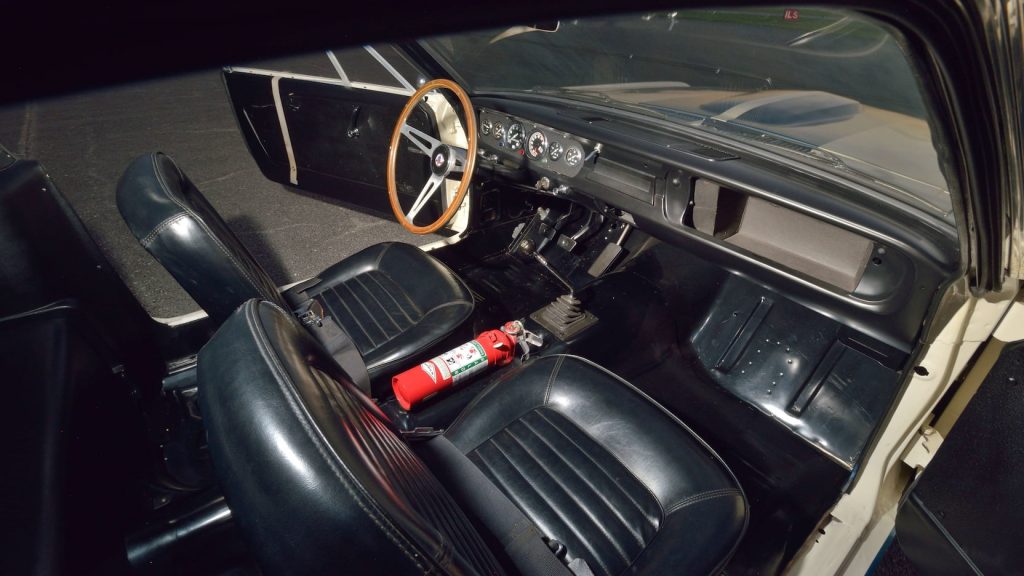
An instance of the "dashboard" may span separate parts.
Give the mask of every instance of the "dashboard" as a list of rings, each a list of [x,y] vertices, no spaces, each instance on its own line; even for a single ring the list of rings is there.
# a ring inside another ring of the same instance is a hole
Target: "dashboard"
[[[495,179],[601,209],[653,236],[779,290],[795,300],[892,345],[906,348],[919,331],[929,299],[916,296],[941,284],[959,266],[957,233],[912,215],[897,217],[892,204],[863,192],[851,192],[849,183],[766,155],[723,140],[680,132],[677,128],[609,110],[543,100],[530,101],[497,97],[477,97],[479,155]]]

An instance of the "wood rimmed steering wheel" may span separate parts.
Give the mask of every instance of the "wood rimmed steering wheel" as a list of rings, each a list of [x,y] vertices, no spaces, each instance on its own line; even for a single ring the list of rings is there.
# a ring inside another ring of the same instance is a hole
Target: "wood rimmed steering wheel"
[[[398,221],[405,229],[418,234],[432,233],[448,223],[455,215],[467,194],[475,165],[477,145],[476,119],[468,95],[457,83],[446,79],[435,79],[424,84],[412,95],[404,107],[394,128],[388,152],[386,174],[388,195],[391,207]],[[464,149],[443,143],[438,139],[407,124],[407,120],[423,97],[430,92],[442,88],[455,94],[464,111],[465,131],[468,146]],[[428,155],[430,170],[427,181],[409,210],[404,212],[399,200],[396,182],[396,160],[402,135],[406,137],[420,152]],[[461,177],[457,191],[447,208],[437,220],[424,226],[416,225],[413,220],[434,196],[449,177],[456,178],[460,172]]]

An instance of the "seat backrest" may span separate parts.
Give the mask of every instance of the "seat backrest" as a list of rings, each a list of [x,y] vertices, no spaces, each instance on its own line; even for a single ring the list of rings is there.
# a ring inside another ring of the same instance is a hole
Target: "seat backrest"
[[[157,152],[139,157],[128,166],[117,187],[117,205],[128,226],[139,241],[172,275],[217,324],[225,319],[243,302],[250,298],[263,298],[284,306],[283,300],[271,278],[256,261],[198,189],[167,155]]]
[[[291,315],[272,303],[250,300],[237,310],[200,352],[198,362],[200,401],[214,466],[229,505],[265,574],[500,574],[502,570],[476,530],[439,481],[401,439],[385,415],[347,377]]]

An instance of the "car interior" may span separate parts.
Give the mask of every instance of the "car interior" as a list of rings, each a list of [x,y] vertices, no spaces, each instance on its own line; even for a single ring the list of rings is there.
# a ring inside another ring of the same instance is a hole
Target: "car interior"
[[[670,26],[664,15],[631,15],[534,25],[523,30],[474,32],[368,50],[384,80],[357,82],[346,58],[367,57],[362,47],[318,53],[326,72],[278,69],[268,62],[223,68],[224,87],[249,151],[265,177],[297,191],[338,192],[355,205],[441,239],[422,248],[397,241],[375,244],[294,285],[279,287],[175,159],[157,150],[133,160],[112,192],[127,229],[206,313],[180,322],[157,321],[142,307],[41,163],[0,150],[0,339],[3,374],[34,385],[9,390],[5,441],[14,456],[0,487],[35,486],[11,513],[23,529],[8,536],[17,573],[204,574],[776,574],[784,572],[849,485],[915,369],[923,338],[947,286],[964,273],[960,238],[925,114],[777,80],[767,91],[739,73],[712,91],[647,80],[563,79],[564,90],[513,90],[495,62],[543,50],[562,33],[585,38],[620,17],[627,43],[642,38],[648,25]],[[882,126],[893,147],[915,157],[896,183],[885,182],[889,152],[854,140]],[[428,389],[398,392],[407,374],[429,379]],[[830,63],[835,52],[809,48],[793,57]],[[898,48],[898,32],[863,19],[892,43]],[[594,56],[580,48],[567,65]]]

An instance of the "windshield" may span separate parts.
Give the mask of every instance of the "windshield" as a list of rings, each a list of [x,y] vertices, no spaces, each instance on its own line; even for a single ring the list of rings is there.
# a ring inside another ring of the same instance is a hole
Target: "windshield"
[[[863,17],[836,10],[779,7],[736,10],[692,10],[561,21],[557,26],[524,26],[439,37],[422,44],[474,93],[531,93],[585,101],[639,112],[824,161],[829,167],[868,176],[884,193],[951,221],[951,202],[940,167],[913,69],[891,31]]]

